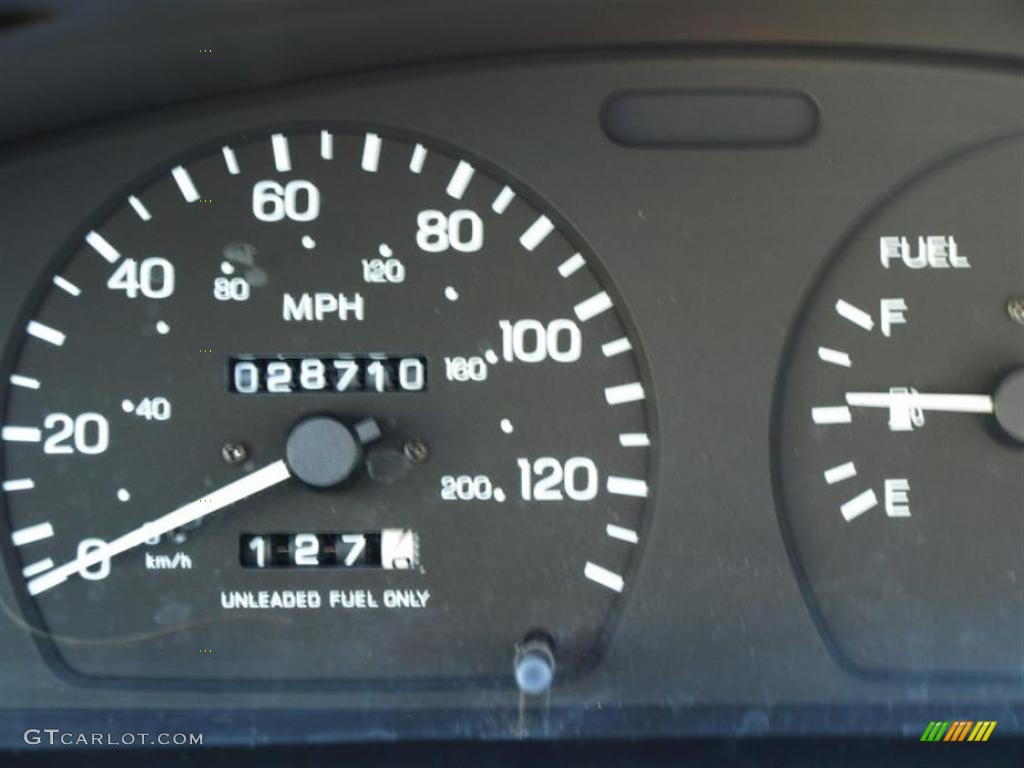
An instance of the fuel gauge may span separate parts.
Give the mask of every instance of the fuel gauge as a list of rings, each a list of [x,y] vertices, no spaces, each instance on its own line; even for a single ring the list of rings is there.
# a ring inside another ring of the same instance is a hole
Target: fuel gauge
[[[804,592],[831,647],[849,668],[868,673],[1019,675],[1022,668],[1022,579],[1024,575],[1024,249],[1022,242],[1022,142],[1019,135],[986,144],[942,161],[897,190],[863,221],[819,277],[793,331],[777,389],[773,442],[779,515]]]

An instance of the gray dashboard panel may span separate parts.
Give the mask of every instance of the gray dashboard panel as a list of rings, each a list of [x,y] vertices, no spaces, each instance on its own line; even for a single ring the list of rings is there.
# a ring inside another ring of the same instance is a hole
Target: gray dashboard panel
[[[703,54],[560,56],[392,72],[276,88],[254,95],[216,98],[9,146],[0,156],[1,211],[0,337],[7,338],[24,298],[71,233],[115,194],[164,159],[217,136],[258,126],[317,120],[359,120],[414,130],[465,146],[534,187],[583,234],[624,297],[649,361],[662,445],[647,547],[603,663],[589,675],[552,693],[548,709],[520,718],[517,698],[510,692],[472,690],[440,693],[313,690],[307,693],[232,690],[204,695],[204,707],[226,719],[210,728],[232,741],[233,708],[250,710],[254,722],[283,707],[309,711],[313,732],[324,738],[405,735],[603,734],[786,733],[842,729],[898,733],[953,710],[983,704],[1007,729],[1018,728],[1022,705],[1020,685],[860,680],[842,669],[817,632],[787,556],[774,508],[768,445],[773,386],[787,332],[815,275],[864,212],[917,170],[958,148],[1021,129],[1023,107],[1020,70],[878,56]],[[785,148],[635,149],[615,145],[602,132],[599,112],[610,95],[623,89],[787,90],[805,94],[819,107],[820,125],[809,141]],[[145,720],[147,710],[190,710],[195,700],[189,693],[72,686],[53,674],[11,612],[0,635],[0,679],[4,680],[4,706],[20,710],[63,708],[68,719],[136,707],[122,717]],[[3,740],[20,740],[19,719],[0,730]],[[14,606],[12,586],[4,580],[0,593],[5,606]],[[351,720],[324,714],[326,710],[354,713]]]

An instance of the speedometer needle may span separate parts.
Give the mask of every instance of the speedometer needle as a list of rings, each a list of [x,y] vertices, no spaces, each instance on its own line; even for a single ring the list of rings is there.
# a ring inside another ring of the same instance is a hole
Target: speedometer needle
[[[292,474],[284,460],[278,460],[246,476],[234,481],[155,520],[146,523],[93,550],[30,580],[27,585],[30,594],[36,595],[66,581],[69,576],[81,571],[140,545],[148,539],[168,532],[213,513],[265,490],[290,478]]]
[[[853,392],[845,394],[847,404],[855,407],[916,409],[922,411],[933,411],[963,413],[992,414],[995,410],[994,397],[986,395],[962,394],[923,394],[911,392]]]

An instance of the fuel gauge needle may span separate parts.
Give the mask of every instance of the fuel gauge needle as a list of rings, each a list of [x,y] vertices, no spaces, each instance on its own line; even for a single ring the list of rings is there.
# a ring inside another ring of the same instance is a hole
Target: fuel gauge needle
[[[151,538],[168,532],[209,515],[263,491],[290,478],[292,474],[284,460],[278,460],[193,501],[155,520],[146,523],[91,551],[28,581],[27,586],[30,594],[37,595],[66,581],[69,576],[138,546]]]
[[[913,392],[852,392],[845,395],[847,405],[855,407],[884,408],[908,408],[923,411],[930,411],[960,413],[991,414],[995,412],[995,402],[993,396],[970,394],[924,394]]]

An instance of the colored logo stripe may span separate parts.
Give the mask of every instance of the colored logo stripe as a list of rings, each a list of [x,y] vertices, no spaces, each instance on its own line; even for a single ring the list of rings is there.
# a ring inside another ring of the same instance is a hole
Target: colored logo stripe
[[[958,742],[968,741],[977,742],[988,741],[998,721],[933,721],[928,724],[919,741],[938,742],[936,741]]]
[[[968,738],[968,741],[987,741],[993,731],[997,721],[979,721]]]
[[[931,721],[921,737],[921,741],[939,741],[946,732],[949,726],[949,721]]]
[[[951,726],[944,739],[944,741],[962,741],[966,736],[971,725],[974,723],[970,721],[954,721]]]

